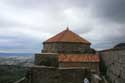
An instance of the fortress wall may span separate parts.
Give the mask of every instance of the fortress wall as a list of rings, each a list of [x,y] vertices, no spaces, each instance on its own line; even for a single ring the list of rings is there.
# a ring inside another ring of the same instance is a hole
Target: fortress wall
[[[112,50],[108,50],[100,52],[101,54],[101,56],[102,62],[103,60],[107,69],[106,73],[109,78],[112,82],[113,83],[125,83],[125,49],[117,49],[119,50],[116,49]]]
[[[80,67],[89,68],[94,72],[98,74],[100,73],[98,72],[99,70],[99,63],[94,62],[96,63],[92,62],[94,63],[88,62],[62,62],[64,63],[60,63],[59,66],[62,67]]]
[[[57,74],[58,70],[55,69],[57,68],[49,67],[41,67],[37,66],[39,67],[32,67],[31,70],[31,74],[29,75],[30,77],[29,81],[30,79],[31,81],[31,83],[59,83],[58,80],[58,72]]]
[[[30,71],[28,72],[30,72],[27,78],[28,78],[29,82],[30,83],[83,83],[84,78],[87,77],[88,79],[92,79],[91,78],[89,70],[84,69],[80,68],[61,68],[51,67],[39,66],[35,66],[33,67],[32,67]],[[94,81],[95,82],[90,82],[93,83],[98,83],[97,79],[96,82]]]

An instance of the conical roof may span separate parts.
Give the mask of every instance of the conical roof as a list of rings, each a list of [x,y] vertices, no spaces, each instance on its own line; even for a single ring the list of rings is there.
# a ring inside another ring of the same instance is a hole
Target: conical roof
[[[78,43],[91,44],[91,43],[78,35],[67,28],[67,29],[63,31],[52,37],[46,41],[44,42],[50,42],[48,43],[55,42],[65,42],[74,43]]]

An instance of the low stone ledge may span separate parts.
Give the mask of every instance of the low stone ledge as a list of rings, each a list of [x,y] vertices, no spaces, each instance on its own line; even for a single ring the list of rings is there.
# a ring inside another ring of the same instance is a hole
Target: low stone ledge
[[[24,77],[20,79],[13,83],[27,83],[26,80],[26,78]]]

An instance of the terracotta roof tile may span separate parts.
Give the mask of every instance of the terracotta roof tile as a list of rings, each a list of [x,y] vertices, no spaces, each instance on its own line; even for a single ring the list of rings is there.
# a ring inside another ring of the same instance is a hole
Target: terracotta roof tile
[[[79,43],[90,44],[90,42],[81,37],[75,33],[71,31],[68,29],[65,30],[60,33],[59,33],[56,35],[52,37],[46,41],[44,42],[74,42]]]
[[[57,57],[59,58],[59,62],[100,62],[100,60],[99,55],[89,54],[61,54]]]

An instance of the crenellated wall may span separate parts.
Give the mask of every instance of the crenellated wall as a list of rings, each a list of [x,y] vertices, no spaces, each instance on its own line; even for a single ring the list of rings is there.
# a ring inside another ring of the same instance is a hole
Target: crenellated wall
[[[112,81],[112,83],[125,83],[125,49],[110,49],[112,50],[107,50],[99,52],[101,53],[101,58],[104,63],[103,65],[105,66],[107,71],[106,72],[108,78],[110,78],[108,79]]]

